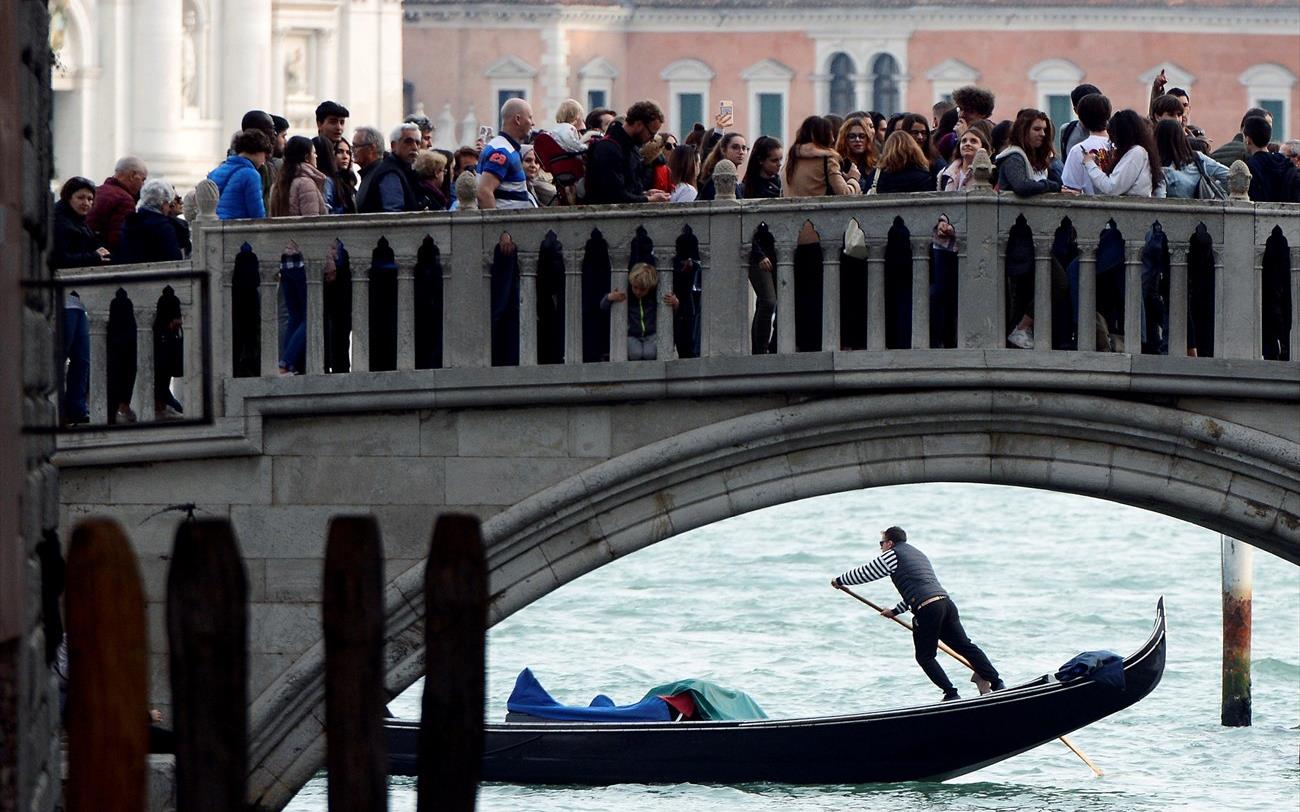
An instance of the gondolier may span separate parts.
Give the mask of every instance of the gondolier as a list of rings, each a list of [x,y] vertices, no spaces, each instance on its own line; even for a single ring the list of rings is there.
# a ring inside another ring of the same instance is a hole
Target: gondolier
[[[944,701],[960,699],[958,692],[936,659],[938,641],[942,641],[968,660],[976,674],[988,682],[994,691],[1006,687],[984,652],[969,639],[961,623],[957,607],[939,582],[928,558],[907,541],[907,534],[901,527],[893,526],[881,532],[881,554],[871,561],[832,579],[831,586],[837,589],[847,586],[863,584],[889,576],[903,599],[894,607],[881,613],[891,618],[910,610],[914,613],[913,634],[916,660],[931,681],[942,690]]]

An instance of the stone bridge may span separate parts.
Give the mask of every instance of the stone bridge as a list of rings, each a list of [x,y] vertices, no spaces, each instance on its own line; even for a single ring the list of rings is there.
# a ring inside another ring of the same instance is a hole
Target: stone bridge
[[[155,701],[168,703],[163,592],[175,519],[147,517],[162,507],[187,501],[233,522],[246,558],[251,590],[251,800],[280,809],[323,763],[323,658],[318,605],[326,522],[335,513],[377,514],[387,545],[388,687],[395,694],[414,682],[422,667],[421,565],[436,514],[454,509],[483,518],[494,622],[605,563],[681,532],[747,511],[820,494],[910,482],[996,483],[1076,493],[1142,507],[1203,525],[1300,563],[1300,365],[1260,357],[1266,310],[1277,312],[1277,268],[1264,261],[1266,246],[1281,247],[1290,316],[1280,339],[1293,360],[1300,357],[1300,208],[1287,206],[1124,199],[1023,199],[977,191],[959,194],[518,212],[394,215],[224,223],[201,217],[192,265],[123,269],[112,277],[141,307],[152,304],[163,281],[150,272],[195,272],[173,282],[186,307],[191,374],[178,382],[188,410],[207,410],[202,422],[125,430],[106,427],[98,372],[94,424],[58,440],[63,527],[93,513],[117,516],[136,540],[149,600]],[[1155,221],[1171,243],[1169,346],[1188,346],[1189,238],[1202,225],[1213,243],[1213,357],[1060,350],[1041,338],[1035,350],[1007,349],[1005,244],[1018,217],[1034,232],[1037,334],[1052,334],[1050,240],[1066,216],[1077,231],[1082,254],[1075,306],[1090,339],[1097,302],[1097,242],[1104,227],[1118,227],[1126,245],[1122,323],[1130,339],[1141,331],[1141,244]],[[666,267],[685,228],[699,241],[703,357],[677,358],[668,329],[660,330],[660,361],[624,362],[625,302],[612,309],[609,361],[583,363],[582,273],[621,290],[639,227]],[[275,375],[277,256],[291,238],[308,258],[308,375]],[[323,257],[337,237],[352,253],[352,372],[322,374]],[[942,212],[959,233],[956,348],[929,349],[930,230]],[[491,366],[491,254],[504,233],[518,249],[519,366]],[[759,224],[766,224],[776,246],[778,353],[751,356],[748,254]],[[549,231],[563,243],[563,363],[539,364],[538,287],[541,245]],[[262,373],[237,378],[234,260],[245,244],[256,256]],[[887,348],[886,288],[902,278],[914,301],[910,348]],[[796,347],[796,295],[800,285],[822,288],[821,347]],[[386,269],[363,270],[380,238],[394,254],[396,307],[370,295]],[[90,275],[67,275],[90,303],[98,364],[107,296]],[[441,292],[416,298],[419,263],[430,259],[428,239],[439,248]],[[811,225],[826,257],[821,270],[793,263],[795,242]],[[866,233],[866,262],[839,266],[845,231],[851,219]],[[839,350],[841,320],[866,318],[865,350]],[[886,234],[902,222],[911,265],[886,259]],[[442,368],[431,368],[416,334],[442,336]],[[588,257],[593,228],[600,230],[611,258],[604,266]],[[373,370],[371,348],[396,341],[384,371]],[[865,300],[841,301],[841,289],[859,284],[866,275]],[[149,370],[150,341],[140,340],[140,369]]]

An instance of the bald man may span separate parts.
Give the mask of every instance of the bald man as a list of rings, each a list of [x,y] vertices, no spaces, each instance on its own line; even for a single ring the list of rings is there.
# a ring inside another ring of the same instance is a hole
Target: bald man
[[[127,216],[135,211],[141,188],[148,177],[148,170],[144,162],[136,157],[128,156],[120,159],[115,166],[114,174],[96,189],[94,205],[87,217],[87,223],[96,233],[110,252],[117,250],[123,224]]]
[[[525,99],[513,98],[506,101],[500,112],[502,126],[499,134],[485,145],[480,155],[478,169],[477,201],[481,209],[537,208],[538,202],[527,189],[527,181],[522,164],[520,147],[533,128],[533,111]]]

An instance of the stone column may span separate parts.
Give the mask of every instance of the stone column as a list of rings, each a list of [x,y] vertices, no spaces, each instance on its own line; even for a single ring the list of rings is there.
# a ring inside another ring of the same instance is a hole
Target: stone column
[[[843,246],[843,234],[824,236],[821,241],[823,252],[823,298],[822,321],[822,350],[833,351],[840,349],[840,321],[842,317],[840,306],[840,259]]]
[[[307,266],[305,352],[304,374],[323,374],[324,340],[323,263],[309,262]]]
[[[261,279],[259,303],[260,307],[261,342],[260,369],[262,376],[274,376],[278,374],[280,354],[279,315],[279,297],[278,262],[272,263],[261,261]]]
[[[541,60],[540,93],[534,107],[534,117],[539,122],[548,122],[553,120],[554,114],[560,103],[569,97],[569,43],[565,28],[558,20],[541,29],[540,34],[545,47]]]
[[[414,305],[414,282],[413,271],[416,257],[398,257],[397,295],[397,370],[413,370],[415,366],[414,323],[415,316]],[[423,318],[429,318],[426,313]]]
[[[1052,347],[1053,315],[1052,311],[1051,242],[1048,238],[1036,238],[1034,242],[1035,251],[1034,342],[1034,349],[1040,351],[1050,351]]]
[[[1291,267],[1292,271],[1290,288],[1292,307],[1292,320],[1290,334],[1290,359],[1293,363],[1300,360],[1300,246],[1292,245],[1291,250]]]
[[[129,117],[131,129],[130,149],[151,165],[152,174],[158,177],[169,172],[169,163],[189,157],[177,153],[183,145],[176,140],[176,128],[181,116],[181,75],[180,70],[183,32],[182,3],[178,0],[146,0],[136,4],[132,25],[132,98]]]
[[[273,27],[271,0],[224,0],[222,18],[217,29],[218,43],[215,50],[221,57],[220,64],[230,68],[220,71],[222,104],[220,112],[224,136],[237,130],[243,114],[252,109],[267,109],[271,104],[271,71],[282,71],[282,66],[271,63],[271,42]]]
[[[536,366],[538,361],[537,281],[538,252],[529,252],[519,251],[518,255],[520,271],[519,306],[519,362],[521,366]]]
[[[620,362],[627,360],[628,317],[627,312],[628,302],[625,298],[622,302],[612,302],[610,308],[610,362]],[[610,289],[628,292],[627,250],[613,249],[611,253],[612,267]]]
[[[739,217],[709,217],[707,221],[708,234],[701,234],[701,353],[703,357],[744,355],[749,353],[749,287],[747,279],[748,259],[744,221]]]
[[[1000,235],[1006,233],[999,221],[997,198],[987,192],[973,191],[966,194],[965,253],[959,258],[958,291],[958,345],[962,348],[998,349],[1005,347],[1004,265]],[[977,154],[976,171],[980,171],[980,162]]]
[[[155,363],[152,324],[152,307],[147,305],[143,310],[144,318],[138,318],[137,327],[137,374],[132,395],[139,422],[151,422],[157,419],[153,390],[155,373]],[[133,297],[138,301],[143,297]]]
[[[492,247],[485,243],[481,212],[470,210],[454,214],[451,232],[451,249],[444,262],[450,273],[445,288],[444,367],[481,367],[489,365],[491,341],[490,326],[490,289],[486,271],[490,262]]]
[[[1222,268],[1216,268],[1215,358],[1258,359],[1262,353],[1261,316],[1261,279],[1262,245],[1257,246],[1254,204],[1230,202],[1224,213],[1224,243],[1220,257]],[[1268,234],[1265,228],[1262,236],[1266,239]]]
[[[670,265],[664,270],[659,271],[659,284],[655,295],[657,311],[657,330],[656,334],[657,354],[657,360],[664,361],[671,360],[676,357],[674,347],[674,309],[663,301],[664,295],[673,289],[673,272]]]
[[[1096,351],[1096,259],[1097,243],[1093,242],[1080,243],[1080,263],[1078,281],[1078,351]]]
[[[779,236],[776,241],[777,259],[775,280],[777,297],[776,325],[777,333],[777,351],[781,354],[793,354],[796,350],[795,333],[794,254],[796,243],[794,239],[785,239]]]
[[[885,245],[881,243],[868,243],[867,271],[868,275],[868,328],[867,341],[869,350],[883,350],[886,346],[886,319],[884,295],[885,261]]]
[[[89,319],[90,354],[90,381],[87,396],[87,405],[91,424],[99,424],[106,421],[114,415],[117,406],[107,402],[106,381],[106,362],[107,358],[106,331],[108,314],[106,310],[98,313],[88,313]]]
[[[353,293],[352,298],[352,347],[351,372],[368,372],[370,368],[370,337],[369,333],[370,321],[369,278],[369,258],[362,260],[367,267],[355,267],[352,274]]]
[[[1188,250],[1185,243],[1171,245],[1170,292],[1168,306],[1169,316],[1169,332],[1168,341],[1169,355],[1173,357],[1186,355],[1188,344],[1188,321],[1187,258]]]
[[[565,258],[565,310],[564,314],[565,364],[581,364],[583,359],[582,278],[581,273],[582,251],[567,248],[564,252]]]
[[[1125,268],[1126,280],[1125,284],[1124,329],[1125,351],[1132,356],[1142,354],[1141,337],[1142,301],[1141,280],[1142,266],[1140,261],[1142,244],[1140,239],[1136,241],[1126,239],[1125,252],[1126,257]]]
[[[912,326],[911,349],[928,349],[930,345],[930,312],[929,281],[930,267],[929,258],[931,239],[928,236],[912,240]]]

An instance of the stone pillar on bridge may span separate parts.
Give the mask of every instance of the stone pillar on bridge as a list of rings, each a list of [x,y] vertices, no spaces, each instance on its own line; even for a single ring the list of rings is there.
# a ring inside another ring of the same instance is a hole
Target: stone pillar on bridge
[[[990,303],[1004,302],[1004,268],[1000,244],[1004,233],[999,222],[998,201],[992,195],[972,193],[966,199],[965,253],[958,259],[961,264],[958,276],[958,347],[966,348],[995,349],[1005,347],[1006,332],[1002,307],[989,307]],[[879,291],[873,288],[869,293],[873,300],[883,295],[883,284]]]
[[[1222,253],[1223,272],[1215,272],[1219,304],[1215,314],[1215,324],[1223,328],[1215,330],[1215,357],[1257,360],[1262,354],[1261,316],[1261,276],[1262,246],[1268,235],[1267,227],[1260,225],[1264,230],[1263,236],[1256,234],[1255,212],[1253,204],[1229,202],[1224,208],[1224,242]],[[1229,275],[1233,278],[1230,285],[1224,277]]]

